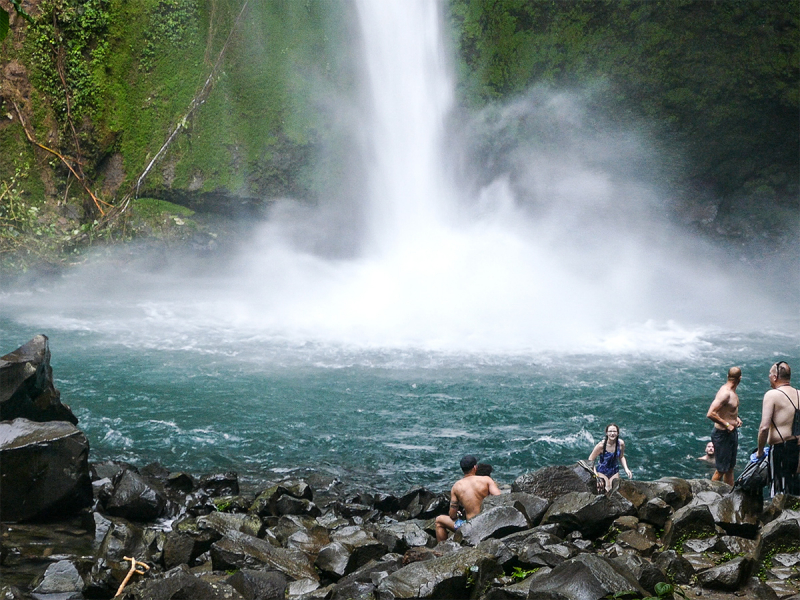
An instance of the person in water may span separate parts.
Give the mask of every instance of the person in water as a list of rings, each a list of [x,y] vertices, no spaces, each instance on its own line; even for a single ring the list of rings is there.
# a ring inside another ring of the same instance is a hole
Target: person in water
[[[705,450],[705,454],[696,459],[706,463],[710,466],[715,466],[715,450],[713,442],[709,441],[706,445]]]
[[[501,491],[491,477],[477,475],[477,459],[471,455],[466,455],[459,461],[464,476],[452,486],[450,501],[449,514],[437,516],[435,523],[436,538],[439,542],[447,539],[449,531],[455,531],[480,513],[482,502],[488,495],[500,495]]]
[[[739,399],[736,390],[741,380],[741,369],[737,367],[731,367],[728,372],[727,381],[718,391],[707,413],[707,417],[714,422],[714,428],[712,432],[711,439],[715,449],[715,466],[716,470],[712,477],[714,481],[722,480],[729,485],[734,486],[734,471],[738,449],[738,429],[743,424],[738,415]]]
[[[491,465],[483,463],[478,463],[476,467],[476,475],[481,476],[491,476],[493,469]]]
[[[588,459],[593,468],[597,479],[598,491],[602,493],[610,493],[613,484],[619,477],[619,469],[620,463],[630,479],[633,475],[628,467],[625,455],[625,442],[619,438],[619,427],[613,423],[606,426],[604,439],[595,446]],[[594,465],[595,458],[599,461]]]
[[[800,495],[800,392],[790,385],[791,369],[787,362],[781,361],[771,367],[768,375],[771,388],[764,396],[762,406],[762,415],[758,434],[757,458],[763,457],[765,446],[770,444],[770,471],[772,483],[771,492],[773,496],[778,493]]]

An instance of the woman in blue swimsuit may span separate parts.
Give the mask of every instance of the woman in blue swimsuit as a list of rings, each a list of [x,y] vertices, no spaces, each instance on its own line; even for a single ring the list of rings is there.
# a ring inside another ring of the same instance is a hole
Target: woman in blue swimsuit
[[[595,446],[589,457],[589,462],[594,464],[595,459],[599,459],[593,470],[597,478],[599,492],[610,493],[613,481],[619,477],[619,465],[621,464],[629,478],[632,478],[632,474],[628,467],[624,452],[625,444],[623,440],[619,439],[619,427],[613,423],[606,426],[604,439]]]

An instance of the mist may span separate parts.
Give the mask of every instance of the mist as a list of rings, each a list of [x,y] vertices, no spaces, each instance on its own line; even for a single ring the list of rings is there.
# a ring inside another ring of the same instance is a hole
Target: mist
[[[358,110],[342,106],[339,115],[352,128],[354,144],[347,180],[358,182],[355,205],[322,196],[315,205],[299,199],[276,199],[267,219],[250,228],[231,255],[207,260],[177,248],[165,254],[131,247],[103,253],[33,294],[6,294],[2,303],[19,317],[42,325],[117,334],[132,344],[194,347],[198,341],[238,345],[253,339],[355,348],[406,348],[453,353],[633,353],[687,356],[719,332],[772,331],[781,326],[772,316],[781,311],[798,314],[797,286],[778,286],[769,267],[742,259],[741,253],[699,237],[673,217],[678,194],[670,189],[676,166],[665,164],[645,134],[599,118],[587,108],[591,90],[531,90],[525,96],[475,112],[456,107],[448,49],[443,45],[436,3],[363,2],[358,5],[364,39],[363,89]]]

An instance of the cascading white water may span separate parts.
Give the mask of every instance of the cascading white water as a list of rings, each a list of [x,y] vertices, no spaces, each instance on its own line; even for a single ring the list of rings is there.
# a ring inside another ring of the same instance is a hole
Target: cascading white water
[[[439,224],[450,200],[451,188],[444,179],[441,160],[445,130],[445,119],[452,106],[453,87],[445,61],[445,53],[440,32],[439,4],[428,0],[390,0],[378,2],[359,0],[358,7],[365,49],[369,114],[364,120],[367,132],[368,179],[369,209],[373,247],[387,253],[432,234],[431,229]]]

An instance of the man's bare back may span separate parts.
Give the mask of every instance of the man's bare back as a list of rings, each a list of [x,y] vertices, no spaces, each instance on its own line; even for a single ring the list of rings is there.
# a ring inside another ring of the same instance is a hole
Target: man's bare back
[[[493,479],[487,476],[468,475],[463,478],[454,484],[451,490],[451,503],[456,502],[463,507],[467,519],[472,519],[480,513],[482,502],[487,496],[500,494],[500,491]]]

